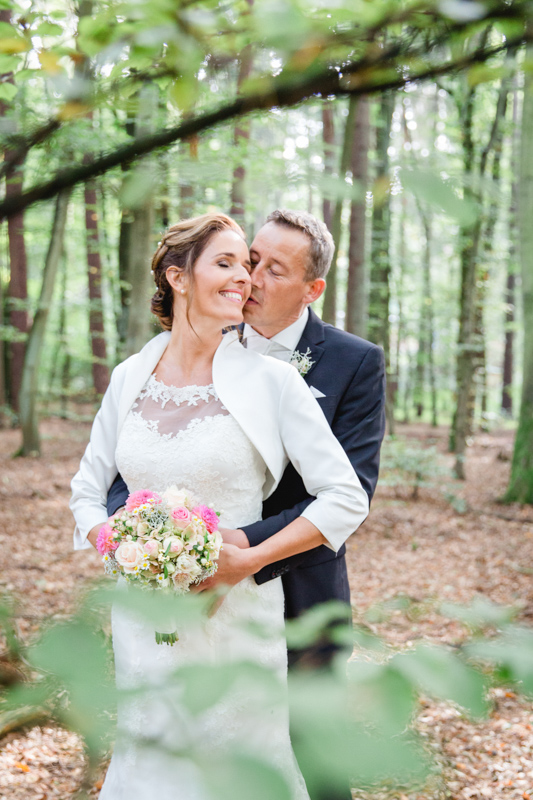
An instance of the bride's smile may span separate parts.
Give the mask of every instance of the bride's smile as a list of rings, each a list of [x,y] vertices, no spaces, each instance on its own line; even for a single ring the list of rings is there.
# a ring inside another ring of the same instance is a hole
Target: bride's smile
[[[183,309],[187,309],[190,322],[193,327],[208,321],[220,332],[224,326],[240,324],[243,320],[242,309],[250,294],[251,288],[251,267],[248,247],[240,235],[235,230],[227,229],[213,235],[205,248],[198,257],[191,272],[186,274],[170,267],[167,273],[167,279],[175,291],[175,317],[184,319]]]

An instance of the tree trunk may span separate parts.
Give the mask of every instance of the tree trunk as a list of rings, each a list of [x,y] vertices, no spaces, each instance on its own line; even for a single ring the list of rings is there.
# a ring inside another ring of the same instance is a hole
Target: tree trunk
[[[49,311],[51,305],[57,271],[62,252],[69,200],[72,189],[67,189],[60,192],[57,196],[49,246],[44,267],[40,297],[28,339],[24,364],[20,396],[20,412],[23,440],[19,454],[23,456],[40,456],[40,440],[37,413],[38,383],[40,361]]]
[[[512,154],[511,158],[513,178],[511,188],[511,199],[509,221],[509,254],[508,258],[505,299],[505,342],[504,346],[501,409],[504,414],[511,417],[513,413],[513,390],[515,319],[515,277],[517,270],[517,249],[516,244],[519,233],[517,222],[519,182],[518,174],[519,156],[518,101],[518,91],[515,86],[513,94],[513,103]]]
[[[365,295],[366,291],[365,248],[366,214],[366,202],[365,195],[368,178],[368,158],[370,127],[369,102],[367,98],[363,97],[358,101],[355,119],[355,127],[352,148],[350,167],[354,184],[358,182],[362,191],[360,199],[352,198],[349,232],[348,271],[345,330],[363,337],[366,331],[365,319],[366,311]]]
[[[533,74],[526,70],[524,74],[524,92],[521,136],[518,205],[518,222],[522,287],[524,332],[523,379],[519,420],[516,434],[510,481],[506,496],[507,501],[533,504],[533,227],[531,223],[531,211],[533,204]],[[526,59],[530,61],[533,57],[533,47],[530,43],[527,48]]]
[[[334,126],[333,103],[329,100],[324,100],[321,105],[322,115],[322,131],[324,150],[324,175],[327,179],[331,179],[333,172],[333,158],[335,141]],[[331,230],[333,214],[332,207],[332,201],[328,196],[324,196],[323,201],[323,220],[329,230]]]
[[[368,338],[373,342],[383,347],[388,376],[390,379],[390,331],[389,316],[391,268],[389,248],[390,242],[390,182],[388,149],[390,142],[390,134],[394,104],[394,95],[389,92],[382,95],[379,101],[376,135],[376,177],[374,185],[374,199],[372,225],[370,289],[369,299]],[[387,391],[386,413],[390,431],[394,425],[393,399],[391,392],[393,385],[389,379]]]
[[[14,411],[19,412],[19,399],[26,343],[25,339],[29,328],[29,317],[27,307],[28,298],[27,291],[27,260],[24,233],[24,215],[22,211],[8,217],[8,238],[9,246],[10,278],[7,294],[9,313],[9,322],[21,335],[21,341],[12,341],[7,348],[8,371],[6,382],[9,402]],[[6,177],[5,200],[21,195],[23,187],[23,162],[18,162]],[[11,9],[1,9],[0,14],[0,22],[11,24]],[[1,76],[4,81],[13,83],[13,75],[11,73]],[[4,116],[7,107],[0,101],[0,116]],[[4,153],[4,162],[10,158],[10,152],[8,148]]]
[[[476,312],[476,284],[478,273],[478,259],[482,220],[480,214],[471,229],[462,229],[460,315],[460,323],[456,372],[457,401],[455,414],[450,437],[450,449],[456,453],[455,474],[458,479],[465,479],[464,465],[467,440],[471,431],[475,398],[474,389],[474,376],[476,368],[479,364],[479,342],[475,334]],[[502,84],[488,141],[481,154],[478,173],[478,186],[475,190],[472,184],[474,174],[474,142],[473,133],[475,89],[469,90],[464,112],[463,131],[464,193],[465,197],[477,200],[481,208],[483,180],[485,176],[488,156],[497,144],[506,105],[507,87]]]
[[[89,298],[89,334],[91,339],[93,384],[97,395],[104,395],[109,382],[109,372],[107,364],[107,355],[104,325],[102,299],[102,267],[100,253],[98,221],[98,206],[95,180],[85,183],[84,192],[87,255]]]
[[[250,121],[246,119],[236,121],[234,132],[234,147],[237,154],[238,162],[233,171],[231,191],[231,205],[230,214],[245,230],[245,187],[246,169],[244,163],[247,146],[250,136]],[[242,86],[252,73],[253,57],[251,46],[246,46],[242,51],[239,62],[239,69],[237,81],[237,94],[239,94]]]
[[[349,98],[348,114],[346,119],[339,172],[339,195],[335,203],[331,227],[331,231],[335,245],[334,253],[330,269],[327,278],[327,283],[322,312],[322,318],[326,322],[336,326],[337,308],[337,262],[342,230],[342,213],[344,200],[341,183],[344,183],[351,159],[356,109],[359,101],[357,97],[353,96]]]
[[[150,338],[152,322],[150,311],[150,299],[154,286],[150,271],[150,266],[153,249],[154,207],[153,190],[144,197],[141,204],[130,210],[132,222],[129,232],[129,268],[127,284],[136,289],[129,294],[128,321],[125,348],[125,355],[128,356],[139,351]],[[156,85],[148,83],[141,88],[139,99],[139,109],[135,124],[135,136],[141,137],[150,133],[154,127],[158,105],[158,89]],[[146,158],[135,169],[149,177],[154,169],[154,158]]]
[[[10,324],[24,336],[28,333],[29,323],[27,307],[28,298],[27,291],[27,260],[24,235],[24,216],[21,212],[9,217],[8,222],[9,253],[10,259],[10,280],[8,292],[10,311]],[[11,407],[17,412],[20,407],[20,396],[26,341],[12,341],[9,350],[9,390]],[[22,165],[18,165],[7,180],[6,185],[6,199],[22,193],[23,176]]]

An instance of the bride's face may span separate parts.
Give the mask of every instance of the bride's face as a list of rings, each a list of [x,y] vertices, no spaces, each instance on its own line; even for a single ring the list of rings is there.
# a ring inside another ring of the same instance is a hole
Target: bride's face
[[[221,327],[239,324],[243,321],[242,309],[250,294],[251,282],[250,274],[251,268],[248,247],[239,234],[232,230],[226,229],[213,235],[194,265],[193,271],[194,285],[189,313],[191,320],[209,317]],[[184,283],[185,292],[191,291],[191,285]],[[178,298],[182,296],[178,289]]]

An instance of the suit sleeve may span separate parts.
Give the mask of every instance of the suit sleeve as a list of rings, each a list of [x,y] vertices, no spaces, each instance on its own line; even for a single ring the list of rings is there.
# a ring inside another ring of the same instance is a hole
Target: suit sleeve
[[[129,493],[127,486],[119,472],[116,477],[111,486],[107,498],[107,513],[109,517],[116,513],[118,509],[124,506]]]
[[[348,457],[370,501],[374,493],[377,482],[379,469],[379,452],[385,429],[385,370],[383,352],[379,347],[373,347],[368,350],[344,395],[340,400],[332,426],[332,430]],[[252,546],[256,545],[278,532],[301,514],[314,498],[311,497],[278,514],[244,527],[245,532]],[[297,566],[305,560],[308,554],[303,553],[288,559],[281,565],[284,570]],[[274,570],[270,567],[265,567],[260,574],[262,580],[271,578]]]

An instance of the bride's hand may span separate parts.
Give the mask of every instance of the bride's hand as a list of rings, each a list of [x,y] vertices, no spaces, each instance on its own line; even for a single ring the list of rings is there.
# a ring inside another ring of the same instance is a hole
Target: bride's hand
[[[219,530],[222,536],[224,543],[234,545],[242,549],[249,548],[250,544],[248,539],[244,531],[237,529],[238,530],[220,528]]]

